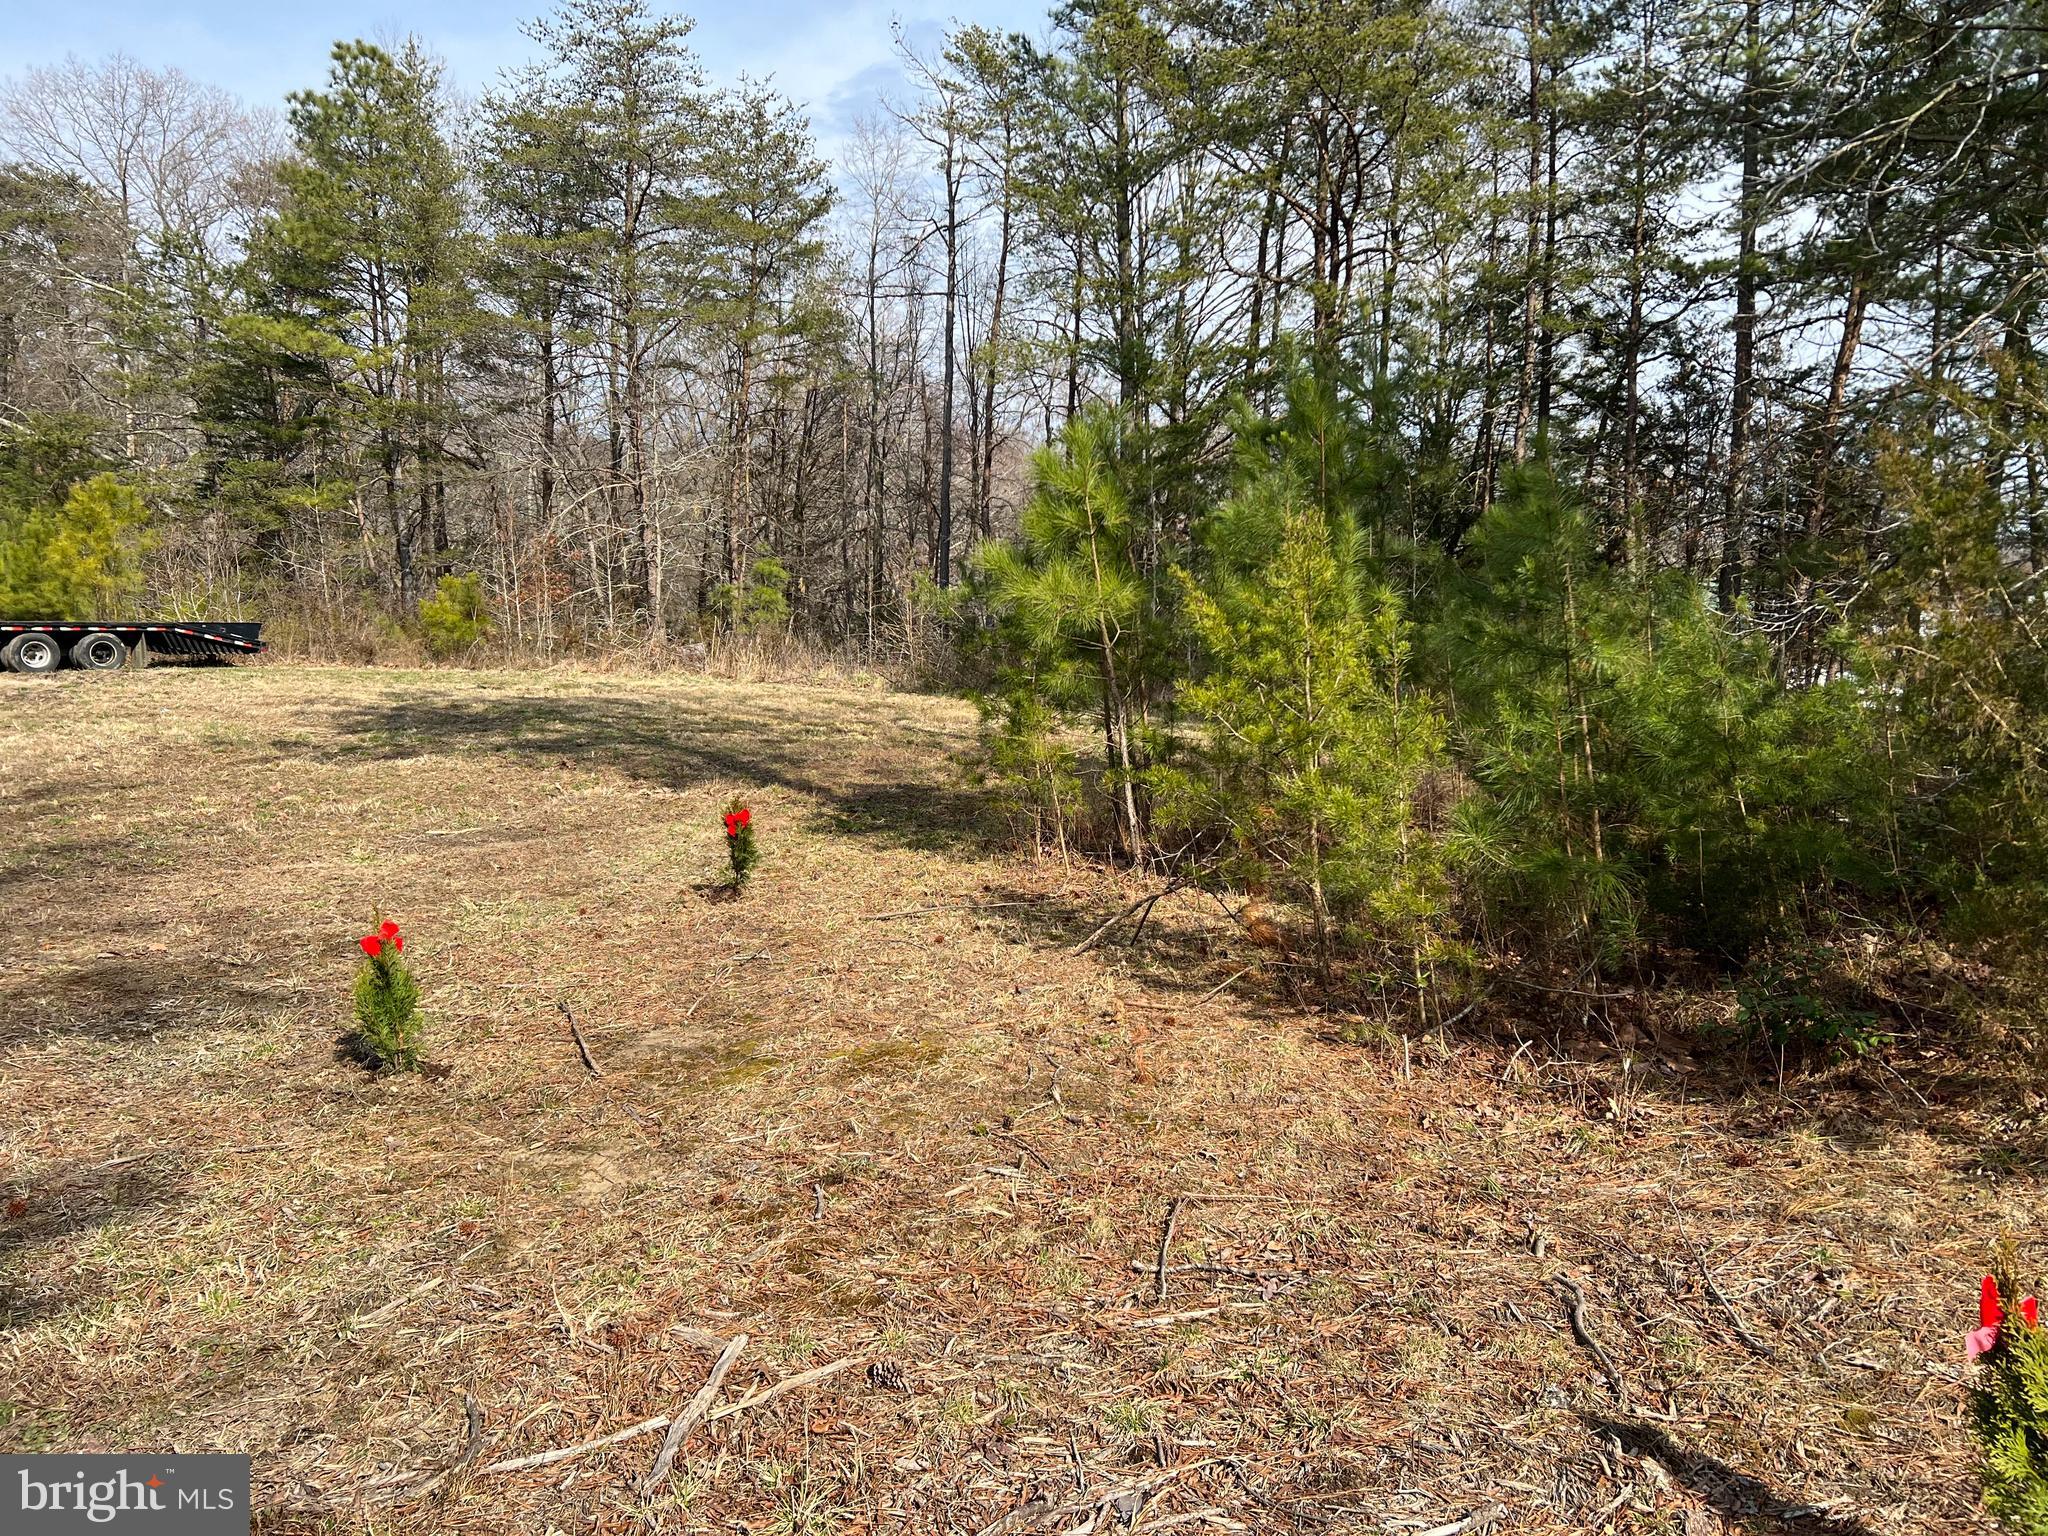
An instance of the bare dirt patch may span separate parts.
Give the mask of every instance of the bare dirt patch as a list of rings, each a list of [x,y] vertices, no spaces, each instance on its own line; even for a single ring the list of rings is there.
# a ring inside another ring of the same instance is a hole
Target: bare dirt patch
[[[1960,1333],[1990,1240],[2009,1229],[2041,1265],[2038,1112],[1873,1071],[1736,1093],[1665,1037],[1567,1039],[1496,1017],[1486,1035],[1349,1043],[1343,1021],[1286,1007],[1237,933],[1193,896],[1162,902],[1140,947],[1070,948],[1129,895],[1098,875],[1004,857],[951,760],[972,735],[966,708],[924,698],[674,679],[274,668],[20,682],[0,690],[0,1063],[0,1448],[252,1451],[260,1529],[498,1531],[1432,1530],[1857,1532],[1982,1531],[1962,1422]],[[444,1079],[374,1078],[336,1060],[356,936],[376,908],[406,923]],[[640,1494],[660,1429],[538,1469],[483,1470],[676,1413],[742,1331],[720,1406],[842,1360],[846,1368],[697,1427],[654,1492]],[[766,856],[744,898],[719,902],[721,808],[747,795]],[[570,1004],[602,1075],[584,1069],[559,1007]]]

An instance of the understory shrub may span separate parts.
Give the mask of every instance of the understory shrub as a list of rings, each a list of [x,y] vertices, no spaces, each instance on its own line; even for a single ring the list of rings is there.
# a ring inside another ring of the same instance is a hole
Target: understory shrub
[[[722,583],[712,591],[710,608],[734,632],[744,635],[755,635],[787,627],[791,615],[788,597],[789,570],[778,558],[766,555],[756,558],[745,570],[743,580],[737,583]]]
[[[1084,412],[1040,458],[1016,543],[983,545],[970,591],[989,688],[982,698],[982,770],[1035,846],[1115,851],[1138,867],[1273,897],[1304,912],[1326,965],[1343,948],[1447,954],[1454,942],[1585,972],[1661,970],[1671,949],[1740,975],[1742,1028],[1774,1051],[1862,1052],[1882,1041],[1874,1018],[1828,976],[1823,939],[1847,918],[1910,922],[1980,912],[2024,932],[2030,892],[2046,893],[2048,714],[2047,586],[2018,570],[1994,484],[1892,468],[1907,517],[1900,565],[1865,584],[1857,601],[1890,605],[1898,622],[1833,610],[1815,595],[1797,627],[1737,603],[1724,612],[1697,568],[1659,568],[1667,553],[1588,513],[1541,455],[1508,471],[1474,524],[1448,526],[1421,510],[1412,467],[1359,381],[1335,377],[1289,376],[1283,410],[1263,420],[1241,410],[1227,495],[1190,507],[1177,566],[1160,522],[1170,505],[1140,431],[1112,412]]]
[[[440,577],[435,594],[422,600],[418,610],[428,652],[438,660],[465,654],[489,637],[492,628],[480,576],[473,573],[459,576],[450,574]]]
[[[2048,537],[2039,504],[2011,494],[2011,464],[2038,462],[2047,417],[2038,379],[2001,363],[1995,392],[1985,399],[1951,389],[1928,419],[1881,441],[1877,472],[1899,520],[1895,557],[1871,582],[1875,623],[1867,648],[1873,709],[1884,719],[1888,746],[1916,769],[1916,787],[1902,830],[1903,856],[1920,888],[1960,936],[2034,943],[2048,917],[2048,583],[2041,578]]]
[[[1701,588],[1678,572],[1644,579],[1615,568],[1586,518],[1543,467],[1519,470],[1472,534],[1466,562],[1452,579],[1424,643],[1436,680],[1453,702],[1458,753],[1481,788],[1461,819],[1460,853],[1496,932],[1534,939],[1612,966],[1634,955],[1647,932],[1738,962],[1757,946],[1804,930],[1851,892],[1886,889],[1892,799],[1888,763],[1851,681],[1789,689],[1777,675],[1769,648],[1708,608]]]
[[[1042,449],[1034,460],[1035,490],[1021,515],[1018,542],[985,544],[973,574],[974,590],[997,626],[996,643],[1009,654],[993,692],[1009,701],[984,710],[985,725],[1028,733],[1045,729],[1056,716],[1090,720],[1101,735],[1106,796],[1114,809],[1113,824],[1124,855],[1134,863],[1146,862],[1151,852],[1142,787],[1148,741],[1145,728],[1149,685],[1157,679],[1162,632],[1153,593],[1141,571],[1146,527],[1132,506],[1126,424],[1114,414],[1089,410],[1070,422],[1060,442]],[[1027,748],[1016,788],[1044,807],[1053,780],[1030,777],[1035,759]]]
[[[993,789],[1001,809],[1018,836],[1036,852],[1051,848],[1065,856],[1083,813],[1083,788],[1065,721],[1038,677],[1028,671],[1013,680],[1007,675],[976,699],[981,713],[981,759],[977,771],[979,779]]]
[[[1752,1043],[1763,1045],[1781,1057],[1790,1052],[1816,1052],[1832,1055],[1862,1055],[1881,1041],[1877,1014],[1855,1005],[1854,990],[1842,978],[1838,955],[1828,946],[1815,940],[1792,940],[1754,957],[1737,988],[1738,1026]]]

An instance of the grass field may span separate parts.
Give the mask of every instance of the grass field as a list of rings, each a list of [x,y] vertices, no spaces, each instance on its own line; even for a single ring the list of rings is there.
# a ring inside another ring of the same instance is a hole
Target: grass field
[[[2041,1104],[1902,1048],[1885,1063],[1741,1089],[1691,1028],[1718,1004],[1582,1025],[1497,1002],[1463,1029],[1411,1040],[1287,1003],[1268,959],[1209,901],[1165,902],[1137,944],[1075,945],[1133,894],[1100,872],[1004,854],[958,766],[972,712],[947,700],[675,678],[273,668],[18,680],[0,689],[0,1450],[249,1450],[260,1531],[1375,1531],[1981,1531],[1964,1423],[1962,1341],[1982,1264],[2002,1229],[2042,1268]],[[377,1079],[337,1058],[359,935],[377,909],[403,922],[430,1013],[429,1075]],[[495,1468],[674,1414],[742,1332],[720,1407],[816,1369],[819,1378],[699,1424],[649,1494],[658,1428],[535,1468]],[[720,900],[720,808],[736,792],[753,803],[765,862],[741,900]],[[562,1007],[579,1023],[602,1075],[581,1065]]]

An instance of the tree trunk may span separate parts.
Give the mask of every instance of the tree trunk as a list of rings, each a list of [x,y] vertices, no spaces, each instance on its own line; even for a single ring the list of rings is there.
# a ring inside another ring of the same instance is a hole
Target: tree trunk
[[[1747,556],[1747,479],[1755,395],[1754,362],[1758,286],[1757,255],[1761,192],[1761,0],[1746,0],[1744,31],[1746,58],[1740,109],[1740,182],[1738,194],[1738,248],[1733,325],[1733,372],[1730,403],[1729,449],[1723,503],[1722,543],[1716,582],[1718,607],[1731,612],[1742,594]]]
[[[1512,452],[1517,465],[1526,460],[1534,407],[1541,291],[1540,248],[1542,209],[1539,192],[1542,181],[1543,131],[1539,0],[1530,0],[1527,23],[1527,145],[1523,311],[1518,394]]]
[[[988,332],[984,343],[988,354],[983,365],[983,393],[981,415],[982,444],[977,515],[982,538],[993,537],[992,508],[992,486],[996,441],[994,412],[1012,233],[1012,196],[1008,168],[1009,147],[1006,139],[995,275]]]
[[[942,391],[939,481],[937,491],[937,527],[934,539],[934,577],[941,590],[950,588],[952,575],[953,495],[956,340],[958,297],[959,175],[952,130],[949,122],[943,168],[946,194],[944,315],[942,330]]]

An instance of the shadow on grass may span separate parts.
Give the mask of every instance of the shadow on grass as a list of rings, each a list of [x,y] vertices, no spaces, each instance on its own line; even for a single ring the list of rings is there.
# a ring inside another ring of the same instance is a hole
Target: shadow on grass
[[[961,784],[940,753],[861,756],[867,732],[764,701],[738,700],[725,709],[699,698],[518,695],[484,698],[415,696],[333,710],[326,720],[341,742],[316,755],[394,761],[432,754],[486,753],[559,768],[610,768],[664,789],[678,790],[709,783],[784,788],[820,801],[826,831],[923,850],[987,843],[994,836],[982,795]],[[871,717],[878,734],[893,740],[904,723]],[[276,744],[285,756],[305,752],[304,740]],[[877,717],[892,706],[877,698]]]
[[[1567,1098],[1596,1118],[1608,1104],[1640,1093],[1667,1100],[1713,1102],[1731,1136],[1767,1145],[1793,1127],[1817,1131],[1845,1150],[1877,1153],[1898,1133],[1923,1133],[1946,1142],[1969,1171],[2015,1175],[2048,1155],[2048,1119],[2015,1126],[2012,1113],[2036,1090],[2035,1079],[2000,1064],[1988,1070],[1966,1041],[1923,1026],[1910,1039],[1922,1049],[1832,1064],[1817,1063],[1783,1082],[1733,1035],[1660,1033],[1660,1014],[1703,995],[1703,983],[1589,993],[1480,978],[1472,992],[1444,1003],[1448,1036],[1498,1051],[1542,1069],[1547,1056],[1561,1071],[1554,1079],[1540,1075],[1536,1091]],[[1435,1035],[1438,1025],[1414,1017],[1408,992],[1385,1004],[1369,971],[1340,965],[1335,985],[1324,989],[1302,935],[1287,949],[1255,944],[1212,898],[1189,889],[1169,898],[1141,929],[1142,911],[1125,916],[1098,940],[1096,953],[1127,965],[1149,989],[1199,1005],[1219,990],[1237,1006],[1265,1013],[1321,1014],[1324,1038],[1339,1043]],[[1011,887],[989,893],[1003,907],[985,920],[1016,941],[1073,949],[1140,892],[1068,897]],[[1668,1044],[1684,1059],[1684,1071],[1673,1070],[1659,1060]]]
[[[1764,1482],[1706,1454],[1686,1448],[1663,1429],[1637,1422],[1588,1417],[1585,1422],[1598,1434],[1614,1438],[1631,1454],[1653,1460],[1676,1480],[1741,1529],[1759,1533],[1783,1533],[1787,1536],[1874,1536],[1869,1527],[1858,1521],[1839,1519],[1782,1498]]]
[[[135,1219],[136,1215],[171,1205],[185,1193],[186,1175],[159,1158],[114,1166],[73,1163],[59,1165],[31,1180],[11,1179],[0,1185],[0,1277],[12,1277],[27,1251]],[[11,1278],[0,1278],[0,1334],[78,1307],[83,1298],[59,1294],[29,1295]]]
[[[133,1042],[167,1031],[188,1031],[217,1024],[224,1017],[252,1018],[286,1000],[284,989],[233,982],[212,969],[193,966],[190,956],[167,952],[143,957],[106,955],[82,966],[39,973],[0,987],[0,1052],[46,1038]]]
[[[1090,949],[1105,959],[1121,958],[1131,964],[1149,989],[1196,1003],[1224,995],[1241,1007],[1303,1011],[1315,1004],[1312,957],[1253,945],[1217,899],[1189,886],[1164,896],[1152,911],[1125,909],[1161,886],[1157,884],[1095,898],[1057,896],[1019,886],[990,887],[985,922],[1011,940],[1072,951],[1114,918]]]

